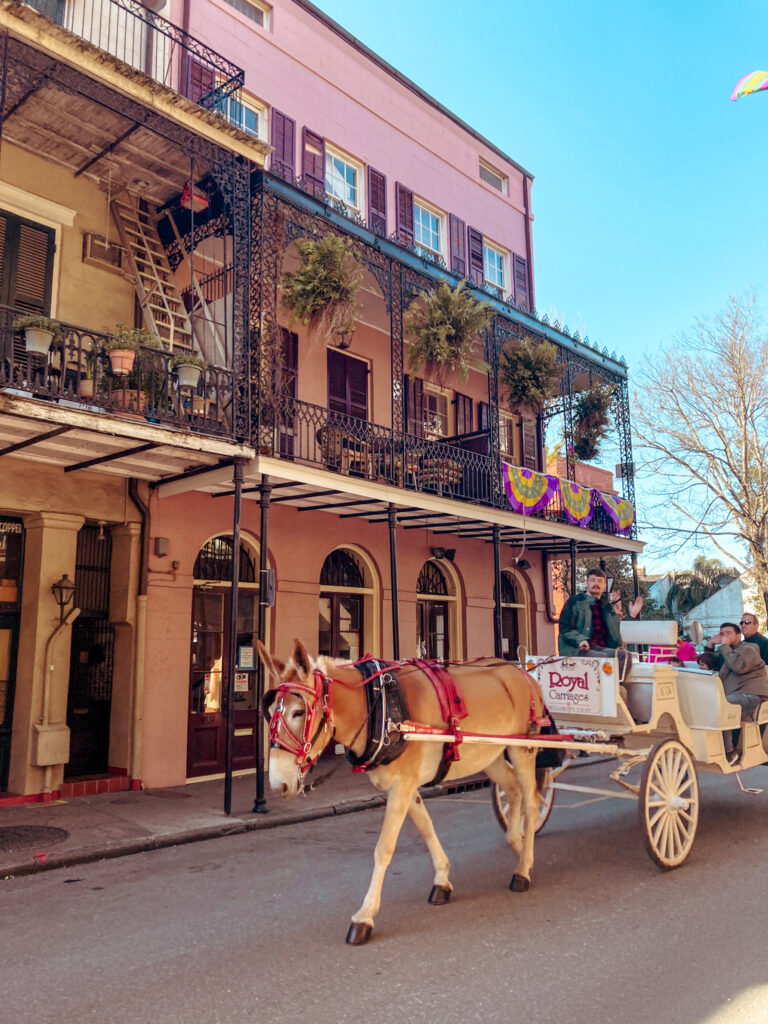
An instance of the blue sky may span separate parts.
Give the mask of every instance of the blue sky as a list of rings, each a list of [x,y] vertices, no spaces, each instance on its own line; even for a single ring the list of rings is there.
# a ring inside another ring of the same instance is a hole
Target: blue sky
[[[636,364],[645,348],[657,346],[690,327],[697,315],[718,311],[730,295],[765,281],[768,259],[766,240],[768,128],[768,93],[730,102],[733,85],[746,71],[768,68],[768,5],[757,0],[644,2],[550,0],[545,4],[498,2],[463,4],[434,0],[388,0],[383,6],[352,0],[317,0],[324,11],[532,172],[537,307],[560,315],[566,323]]]

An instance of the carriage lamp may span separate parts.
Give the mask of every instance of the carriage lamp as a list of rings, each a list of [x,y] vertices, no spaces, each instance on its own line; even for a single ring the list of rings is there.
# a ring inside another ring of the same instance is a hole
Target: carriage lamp
[[[73,598],[75,590],[75,583],[69,579],[68,574],[65,573],[60,580],[52,584],[51,590],[59,606],[60,612],[60,622],[64,621],[64,610]]]
[[[332,332],[337,340],[334,343],[335,347],[342,350],[349,348],[352,341],[352,331],[348,330],[341,330]]]

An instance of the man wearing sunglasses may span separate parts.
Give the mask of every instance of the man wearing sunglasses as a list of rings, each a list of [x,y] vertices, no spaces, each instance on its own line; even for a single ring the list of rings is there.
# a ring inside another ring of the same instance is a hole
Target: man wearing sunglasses
[[[743,641],[739,623],[726,622],[721,625],[719,633],[710,639],[708,646],[714,643],[720,644],[718,652],[724,661],[718,673],[728,701],[741,707],[741,719],[755,718],[763,701],[768,697],[768,672],[755,645]],[[733,766],[739,763],[739,754],[734,748],[731,730],[725,730],[723,736],[727,762]]]
[[[758,627],[758,621],[756,615],[753,613],[744,612],[739,623],[741,627],[744,641],[757,645],[764,663],[768,664],[768,637],[760,633]]]

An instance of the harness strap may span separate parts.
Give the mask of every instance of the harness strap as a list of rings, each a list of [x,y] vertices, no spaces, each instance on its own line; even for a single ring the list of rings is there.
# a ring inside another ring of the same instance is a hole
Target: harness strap
[[[356,772],[369,771],[376,767],[389,763],[402,753],[406,743],[399,729],[400,724],[409,717],[395,665],[368,657],[361,661],[356,662],[355,667],[362,673],[368,710],[366,723],[368,731],[366,745],[361,755],[355,755],[351,750],[347,750],[347,757]]]

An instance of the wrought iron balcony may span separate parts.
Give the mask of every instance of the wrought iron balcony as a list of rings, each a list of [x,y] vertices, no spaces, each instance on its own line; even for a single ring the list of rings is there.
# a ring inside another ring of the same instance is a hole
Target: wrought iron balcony
[[[171,353],[163,349],[140,348],[129,372],[117,373],[105,348],[106,334],[64,324],[62,333],[43,354],[27,351],[23,333],[14,330],[13,322],[25,312],[0,306],[0,391],[24,397],[55,401],[72,409],[102,413],[224,437],[233,437],[233,380],[231,371],[214,367],[204,368],[196,387],[183,386],[171,364]]]
[[[236,102],[244,81],[244,71],[204,43],[146,7],[138,0],[82,0],[76,3],[65,0],[16,0],[47,16],[67,30],[109,53],[131,67],[209,110],[217,110],[226,115],[229,102]]]
[[[379,482],[413,491],[438,495],[489,507],[510,510],[502,480],[502,462],[488,453],[488,434],[471,435],[471,450],[462,446],[461,438],[436,440],[406,434],[400,444],[388,428],[289,397],[273,398],[262,402],[262,428],[260,432],[262,452],[299,463],[315,465],[335,473]],[[596,491],[588,495],[590,510],[589,529],[604,534],[618,534],[620,530],[605,510]],[[545,505],[530,513],[533,517],[562,524],[573,523],[560,492],[556,488]]]

